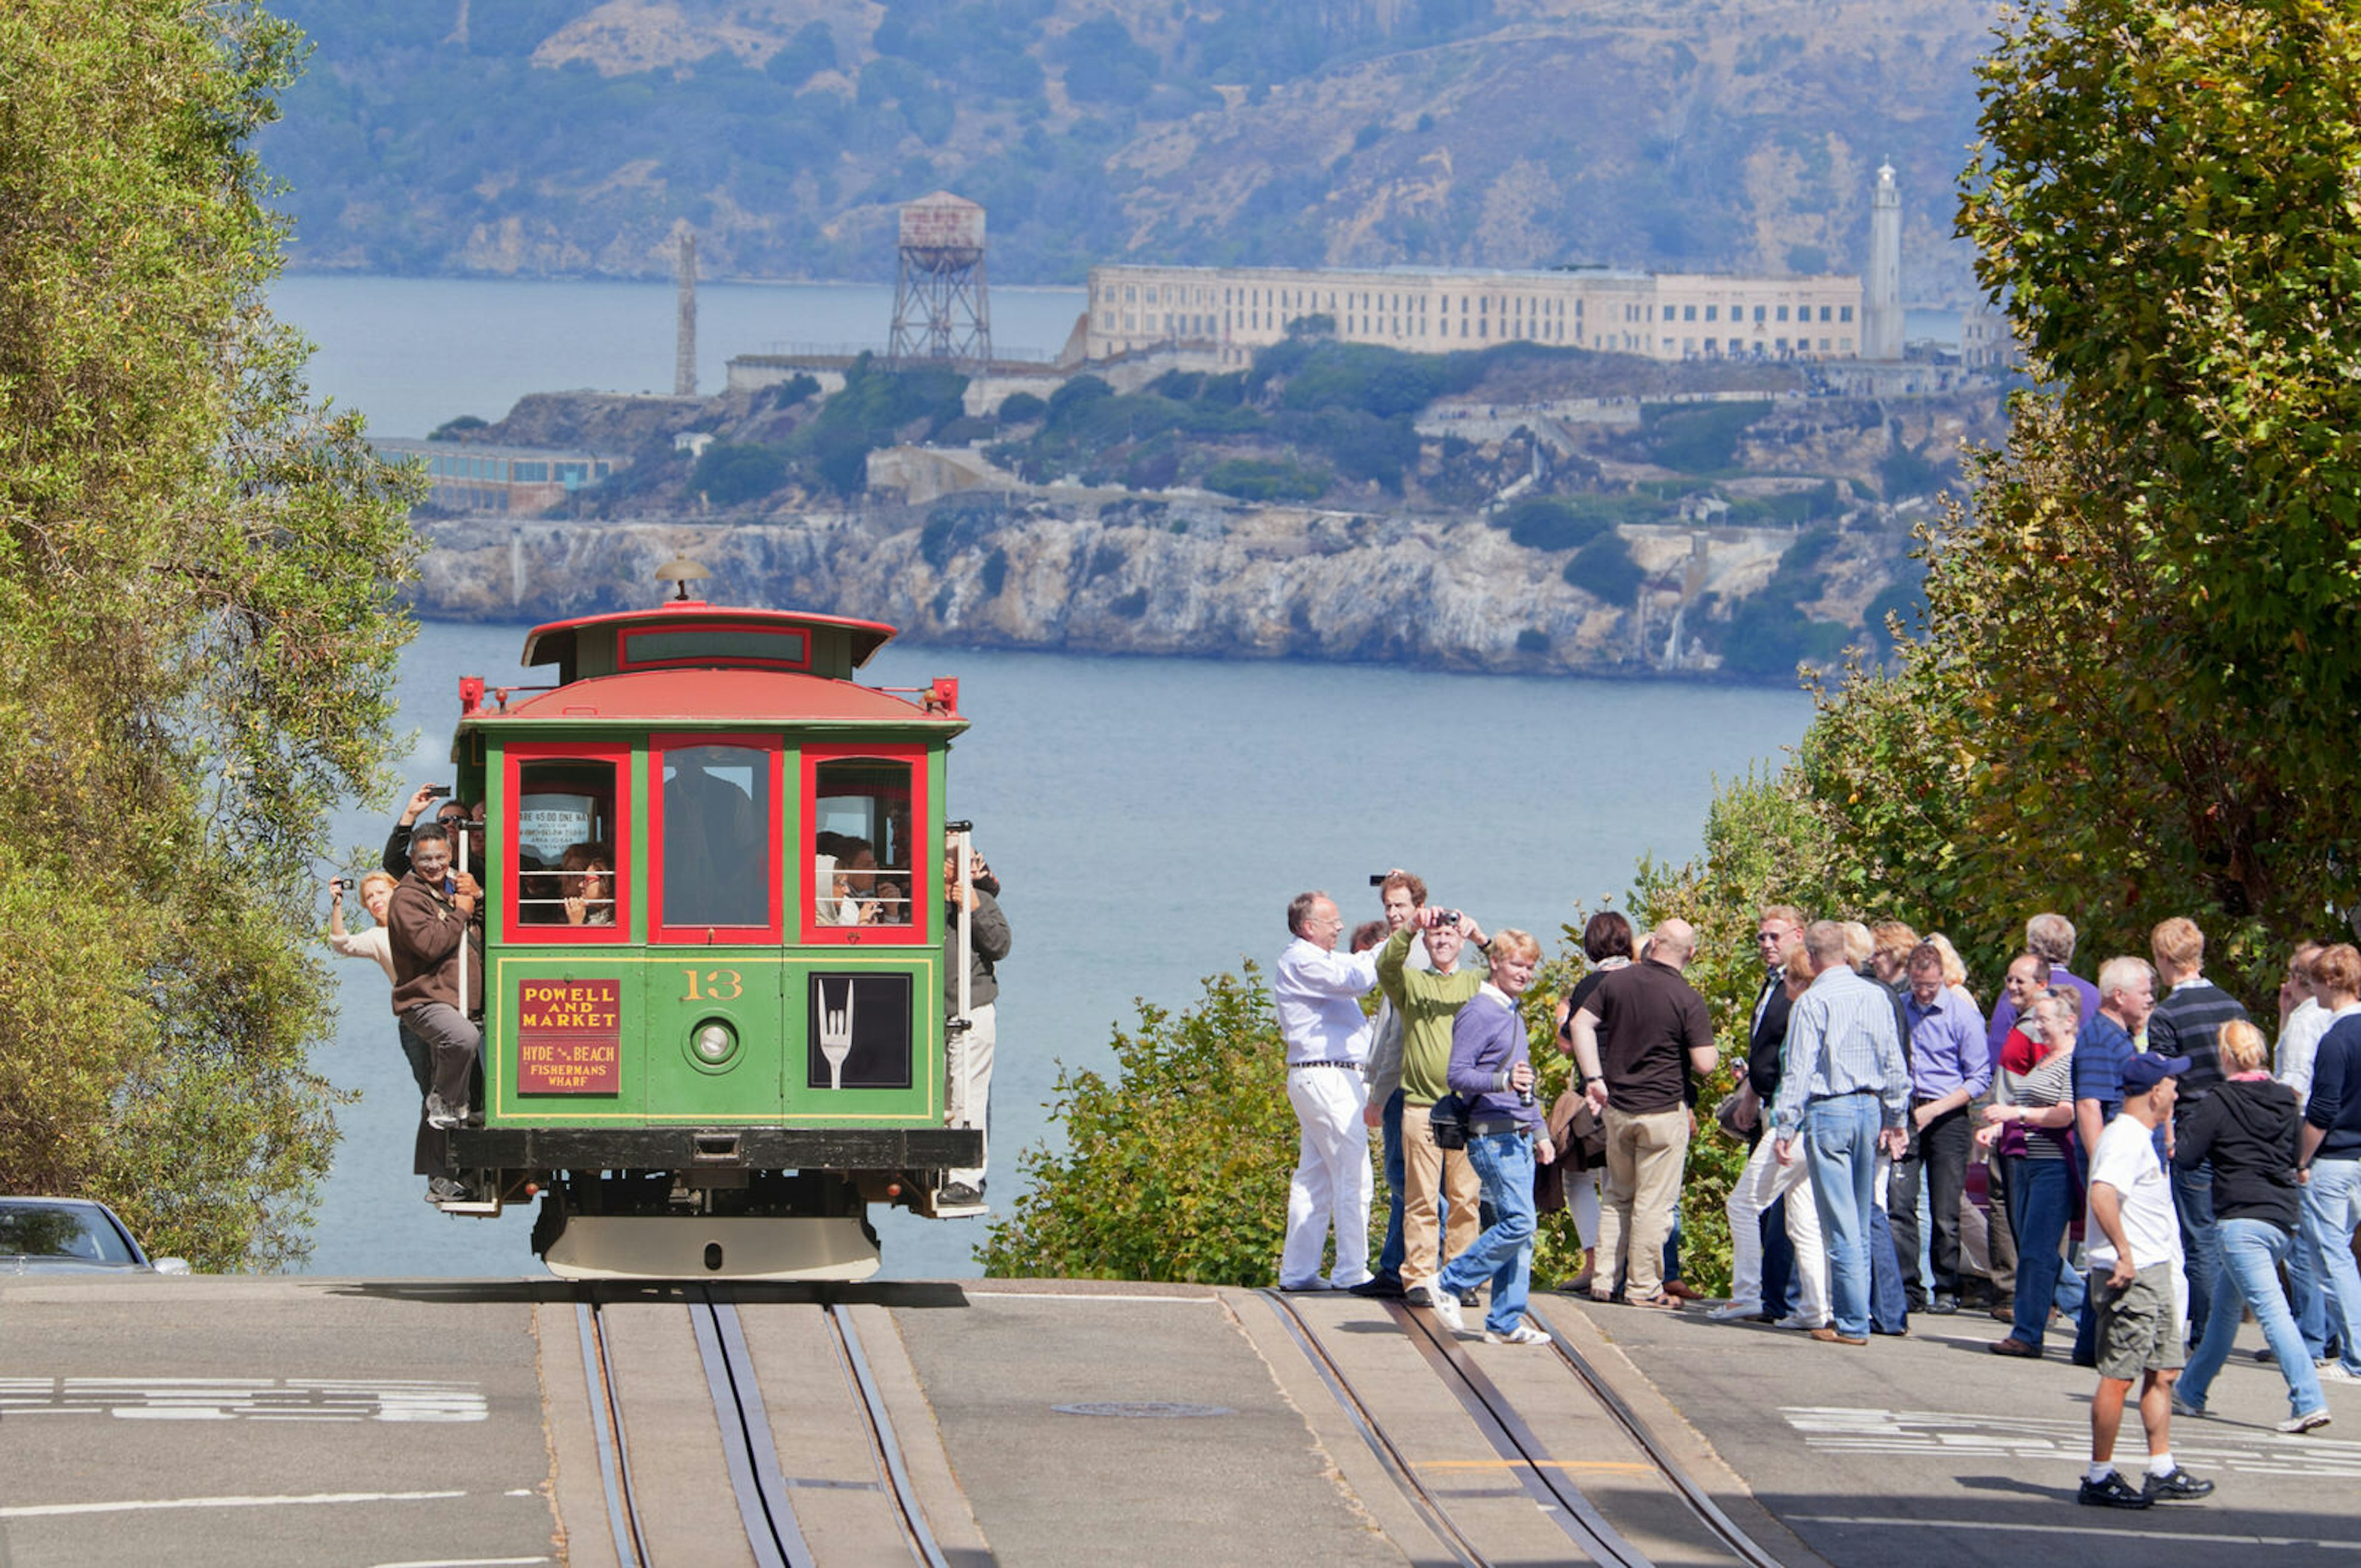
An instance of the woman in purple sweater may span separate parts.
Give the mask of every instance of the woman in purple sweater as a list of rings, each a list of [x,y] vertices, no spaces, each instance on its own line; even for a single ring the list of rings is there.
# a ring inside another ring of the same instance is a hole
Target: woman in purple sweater
[[[1466,1250],[1451,1259],[1439,1276],[1432,1305],[1437,1318],[1455,1332],[1466,1331],[1457,1296],[1489,1277],[1492,1287],[1483,1336],[1489,1343],[1547,1344],[1550,1338],[1524,1319],[1536,1225],[1532,1193],[1536,1157],[1550,1158],[1551,1150],[1541,1113],[1534,1103],[1527,1033],[1518,1001],[1531,982],[1541,955],[1538,941],[1525,931],[1508,927],[1495,934],[1490,946],[1491,978],[1455,1015],[1447,1083],[1467,1107],[1467,1157],[1498,1218]]]

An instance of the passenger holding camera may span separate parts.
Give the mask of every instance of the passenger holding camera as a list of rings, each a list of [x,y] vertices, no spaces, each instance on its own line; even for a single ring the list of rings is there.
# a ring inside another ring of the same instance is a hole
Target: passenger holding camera
[[[370,872],[358,880],[359,900],[375,923],[369,929],[356,934],[347,930],[344,919],[344,894],[349,883],[342,875],[333,878],[330,884],[329,945],[339,956],[369,958],[379,965],[390,982],[395,977],[387,926],[387,912],[396,883],[396,877],[381,870]]]
[[[1465,1150],[1445,1150],[1434,1143],[1429,1124],[1433,1105],[1448,1092],[1455,1018],[1477,993],[1484,976],[1458,967],[1464,944],[1471,940],[1483,949],[1487,942],[1476,922],[1457,910],[1421,907],[1380,950],[1376,963],[1378,983],[1401,1022],[1401,1146],[1403,1154],[1403,1250],[1400,1277],[1406,1300],[1432,1306],[1435,1277],[1444,1260],[1465,1251],[1477,1240],[1480,1182]],[[1412,937],[1421,938],[1431,969],[1411,967]],[[1439,1196],[1448,1202],[1439,1255],[1436,1205]]]
[[[1533,1090],[1534,1078],[1520,1003],[1541,959],[1540,943],[1528,932],[1506,927],[1489,944],[1493,974],[1454,1018],[1447,1082],[1466,1108],[1466,1156],[1497,1217],[1494,1223],[1443,1268],[1429,1297],[1437,1318],[1455,1332],[1464,1331],[1458,1294],[1490,1279],[1491,1292],[1483,1332],[1487,1343],[1539,1345],[1550,1338],[1525,1320],[1536,1224],[1533,1196],[1535,1162],[1554,1157]]]
[[[438,799],[443,803],[436,810],[434,821],[447,832],[456,833],[469,822],[470,813],[467,806],[452,797],[450,785],[428,784],[420,786],[410,798],[389,835],[380,859],[385,872],[397,879],[407,876],[411,870],[411,846],[414,824]]]

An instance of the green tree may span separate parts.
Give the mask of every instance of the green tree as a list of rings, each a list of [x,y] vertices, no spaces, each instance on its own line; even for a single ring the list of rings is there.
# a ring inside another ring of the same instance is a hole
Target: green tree
[[[153,1246],[214,1267],[281,1264],[303,1252],[302,1223],[333,1142],[332,1092],[307,1060],[331,1017],[313,905],[331,803],[379,783],[396,658],[411,630],[396,598],[417,548],[405,512],[420,484],[373,456],[357,415],[315,406],[302,380],[306,345],[270,317],[263,298],[286,237],[248,141],[293,73],[298,38],[250,4],[135,0],[102,6],[24,0],[0,10],[0,1190],[82,1192],[115,1202]]]
[[[1916,846],[1908,865],[1930,892],[1973,909],[2074,908],[2116,950],[2143,950],[2147,927],[2168,913],[2194,916],[2257,994],[2269,971],[2269,947],[2321,929],[2323,911],[2361,904],[2361,846],[2348,806],[2357,775],[2345,731],[2361,696],[2354,632],[2361,609],[2361,17],[2348,6],[2296,0],[2227,5],[2075,0],[2033,8],[1982,67],[1982,148],[1961,206],[1960,227],[1979,243],[1981,278],[2006,304],[2041,389],[2018,397],[2008,446],[1976,465],[1972,510],[1955,510],[1930,559],[1927,644],[1908,656],[1906,705],[1930,727],[1954,834]]]
[[[1038,1145],[1022,1157],[1027,1188],[1007,1217],[995,1220],[980,1255],[987,1274],[1260,1285],[1272,1283],[1283,1236],[1288,1182],[1297,1139],[1285,1084],[1285,1056],[1268,991],[1249,961],[1239,974],[1210,977],[1196,1005],[1177,1014],[1143,1000],[1136,1030],[1114,1034],[1115,1079],[1086,1069],[1062,1069],[1056,1083],[1050,1118],[1066,1131],[1063,1153]]]
[[[2209,932],[2210,969],[2263,1002],[2285,943],[2335,928],[2361,899],[2361,848],[2347,805],[2360,778],[2345,736],[2361,691],[2353,632],[2361,605],[2361,19],[2349,7],[2292,0],[2210,5],[2147,0],[2059,0],[2025,12],[1982,67],[1982,140],[1960,220],[2028,354],[2037,387],[2015,397],[2007,444],[1970,457],[1965,493],[1923,537],[1925,611],[1889,674],[1851,666],[1830,690],[1777,794],[1821,850],[1791,891],[1806,907],[1946,929],[1990,985],[2028,913],[2055,907],[2074,916],[2087,953],[2142,952],[2157,919],[2188,914]],[[1730,635],[1732,665],[1787,652],[1778,627],[1747,628]],[[1784,602],[1818,595],[1802,540],[1773,580]]]

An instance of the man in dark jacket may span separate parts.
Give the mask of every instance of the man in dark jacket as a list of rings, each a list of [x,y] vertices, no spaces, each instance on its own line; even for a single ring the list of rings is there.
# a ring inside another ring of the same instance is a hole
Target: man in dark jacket
[[[1802,944],[1805,922],[1800,912],[1788,905],[1771,905],[1761,912],[1756,942],[1766,977],[1751,1011],[1746,1083],[1741,1091],[1741,1119],[1748,1129],[1752,1155],[1725,1204],[1734,1243],[1731,1300],[1711,1315],[1721,1321],[1765,1316],[1775,1321],[1787,1315],[1790,1288],[1796,1273],[1786,1222],[1786,1192],[1778,1186],[1779,1170],[1763,1137],[1766,1109],[1776,1095],[1792,997],[1785,985],[1787,955]],[[1817,1239],[1817,1218],[1806,1229]]]
[[[970,879],[963,894],[955,851],[944,857],[946,1013],[958,1017],[961,1004],[960,979],[961,927],[968,932],[968,1028],[950,1035],[949,1051],[950,1125],[984,1132],[983,1152],[976,1168],[950,1170],[939,1201],[948,1206],[969,1206],[982,1202],[988,1156],[989,1091],[996,1040],[996,963],[1008,956],[1013,943],[1009,926],[993,894],[985,891],[975,872],[982,861],[972,861]]]
[[[481,993],[480,890],[471,874],[451,872],[452,839],[438,824],[416,828],[410,843],[411,872],[396,887],[387,911],[390,944],[394,967],[393,1012],[411,1031],[428,1044],[434,1071],[413,1153],[417,1173],[430,1177],[429,1202],[464,1201],[467,1196],[450,1168],[443,1132],[466,1123],[482,1034],[469,1015],[479,1006]]]

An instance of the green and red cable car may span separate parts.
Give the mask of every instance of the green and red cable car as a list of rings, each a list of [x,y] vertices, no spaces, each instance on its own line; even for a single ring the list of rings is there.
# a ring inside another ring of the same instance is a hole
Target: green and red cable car
[[[484,883],[482,1124],[451,1132],[451,1156],[481,1200],[445,1208],[483,1213],[539,1195],[534,1247],[561,1276],[861,1278],[878,1266],[867,1204],[896,1201],[931,1217],[958,1213],[937,1204],[945,1170],[980,1163],[981,1131],[948,1125],[947,1044],[961,1023],[956,974],[946,1003],[944,871],[947,849],[966,875],[965,825],[945,823],[946,764],[952,739],[965,729],[952,680],[907,694],[864,686],[851,676],[895,632],[875,622],[784,611],[722,608],[690,599],[684,596],[651,609],[549,622],[527,634],[522,663],[555,667],[554,685],[494,688],[467,678],[454,747],[459,799],[486,806],[478,879]]]

